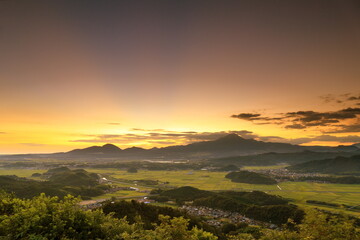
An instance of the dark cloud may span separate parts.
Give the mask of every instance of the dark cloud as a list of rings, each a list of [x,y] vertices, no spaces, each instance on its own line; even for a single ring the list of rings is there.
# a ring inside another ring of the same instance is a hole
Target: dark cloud
[[[345,94],[336,95],[332,94],[329,94],[321,96],[319,97],[326,103],[337,103],[341,104],[341,103],[345,104],[350,102],[350,103],[354,101],[360,101],[360,94],[357,94],[347,93]]]
[[[354,132],[352,133],[360,132],[360,124],[358,123],[354,124],[346,125],[340,125],[336,127],[338,128],[328,131],[325,132],[327,133],[349,133]]]
[[[235,114],[230,116],[233,118],[241,119],[243,120],[252,121],[259,125],[266,124],[278,124],[282,123],[278,121],[284,120],[283,119],[283,117],[264,117],[260,114],[254,113],[241,113],[239,114]]]
[[[312,111],[302,111],[282,113],[278,114],[281,117],[263,116],[259,114],[241,113],[236,115],[232,115],[231,117],[254,122],[256,124],[276,124],[283,125],[287,129],[305,129],[311,127],[341,127],[338,129],[343,131],[341,132],[353,132],[354,126],[348,125],[352,123],[343,124],[344,120],[359,120],[360,108],[356,107],[349,107],[335,111],[322,112]]]
[[[286,125],[285,128],[290,129],[302,129],[306,128],[306,126],[299,124],[294,124],[290,125]]]
[[[358,96],[352,96],[347,99],[349,101],[360,101],[360,95]]]
[[[333,112],[323,112],[305,111],[291,112],[284,114],[289,118],[296,118],[294,119],[303,123],[304,124],[317,122],[320,126],[321,125],[329,123],[336,123],[340,120],[348,119],[352,119],[356,118],[359,113],[360,115],[360,108],[348,108]]]
[[[247,120],[253,121],[251,120],[257,120],[259,116],[260,118],[261,114],[246,113],[242,113],[240,114],[230,116],[233,118],[237,118]]]

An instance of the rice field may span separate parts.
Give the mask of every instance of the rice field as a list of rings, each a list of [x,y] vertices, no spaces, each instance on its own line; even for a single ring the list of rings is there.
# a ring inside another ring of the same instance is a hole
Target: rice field
[[[158,180],[161,182],[168,182],[165,186],[173,187],[188,186],[192,186],[201,189],[213,191],[225,190],[246,191],[258,190],[266,192],[270,194],[279,195],[290,200],[303,207],[315,207],[333,211],[344,211],[343,209],[312,205],[306,203],[306,200],[314,200],[353,206],[360,204],[360,184],[330,184],[306,182],[282,182],[277,185],[257,185],[231,182],[229,179],[225,178],[226,172],[194,171],[153,171],[141,170],[137,173],[129,173],[125,171],[116,169],[86,169],[87,171],[99,173],[104,176],[109,176],[117,179],[120,181],[113,184],[120,186],[130,186],[138,188],[140,191],[145,190],[150,190],[151,188],[124,182],[120,180]],[[30,178],[34,172],[42,173],[47,170],[33,169],[0,169],[0,175],[16,175],[20,177],[25,177]],[[111,198],[111,197],[130,198],[142,196],[147,194],[141,192],[121,190],[114,193],[110,193],[96,197],[96,199]],[[345,212],[360,216],[360,212],[349,211]]]
[[[124,171],[112,169],[102,169],[100,172],[99,169],[86,169],[89,171],[93,171],[102,174],[106,174],[117,179],[136,180],[144,179],[147,180],[158,180],[161,182],[169,182],[169,186],[177,187],[184,186],[192,186],[201,189],[215,191],[224,190],[247,191],[257,190],[266,192],[270,194],[279,195],[290,200],[294,203],[306,207],[316,207],[333,211],[345,211],[342,209],[311,205],[306,203],[306,200],[314,200],[332,203],[351,205],[352,206],[360,204],[360,184],[330,184],[307,182],[282,182],[277,185],[261,185],[238,183],[231,182],[229,179],[225,178],[226,173],[222,172],[196,171],[151,171],[141,170],[137,173],[128,173]],[[347,211],[346,212],[360,216],[360,213],[351,211]]]

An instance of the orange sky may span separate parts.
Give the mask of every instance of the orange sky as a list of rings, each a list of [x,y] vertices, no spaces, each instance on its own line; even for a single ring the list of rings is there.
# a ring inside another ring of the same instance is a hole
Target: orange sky
[[[147,2],[129,3],[112,2],[82,3],[64,2],[55,4],[8,1],[0,2],[0,154],[13,153],[65,151],[75,148],[112,142],[123,148],[135,145],[147,148],[189,143],[193,141],[209,140],[231,131],[237,131],[243,137],[310,145],[326,145],[349,144],[360,142],[359,118],[360,88],[360,26],[359,5],[354,1],[329,2],[324,0],[310,3],[282,1],[272,4],[265,1],[205,1],[201,2],[173,1],[156,4]],[[281,121],[276,122],[230,117],[243,114],[259,114],[263,118],[282,117]],[[292,119],[286,114],[298,111],[314,111],[305,116],[298,114]],[[348,108],[354,109],[350,115]]]

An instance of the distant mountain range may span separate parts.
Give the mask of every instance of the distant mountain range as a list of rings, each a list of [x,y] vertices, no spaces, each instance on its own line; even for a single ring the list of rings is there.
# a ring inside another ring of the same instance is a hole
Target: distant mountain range
[[[1,158],[45,158],[68,159],[78,159],[91,160],[96,159],[111,160],[115,159],[134,160],[142,160],[146,159],[161,160],[173,160],[175,159],[190,160],[216,158],[251,155],[269,153],[291,153],[307,151],[320,152],[356,152],[360,150],[356,145],[348,146],[329,147],[315,146],[302,146],[283,143],[264,142],[251,139],[245,139],[235,134],[230,134],[215,140],[198,142],[186,145],[181,145],[158,148],[146,149],[135,147],[125,149],[121,149],[113,144],[106,144],[102,146],[93,146],[82,149],[76,149],[68,152],[48,154],[37,154],[15,155],[2,156]]]

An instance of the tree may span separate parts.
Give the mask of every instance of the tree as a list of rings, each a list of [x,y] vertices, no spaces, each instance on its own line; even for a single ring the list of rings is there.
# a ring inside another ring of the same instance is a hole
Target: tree
[[[133,167],[131,167],[126,171],[129,173],[137,173],[138,172],[137,168]]]
[[[56,197],[48,197],[43,194],[32,199],[19,199],[0,191],[0,239],[27,239],[31,240],[70,239],[93,239],[116,240],[130,239],[153,240],[167,239],[182,240],[216,240],[216,236],[195,227],[188,231],[188,220],[181,218],[177,218],[161,217],[161,224],[156,226],[154,230],[145,230],[140,220],[132,224],[127,223],[126,218],[119,219],[112,216],[112,214],[105,214],[99,209],[91,211],[82,209],[78,204],[79,200],[69,195],[62,200]]]
[[[302,223],[297,226],[297,231],[283,230],[282,231],[276,230],[269,230],[263,231],[264,235],[260,240],[271,240],[275,239],[284,240],[300,240],[304,239],[315,240],[360,240],[360,228],[354,224],[354,221],[347,218],[346,217],[330,216],[324,213],[314,210],[308,210]]]

